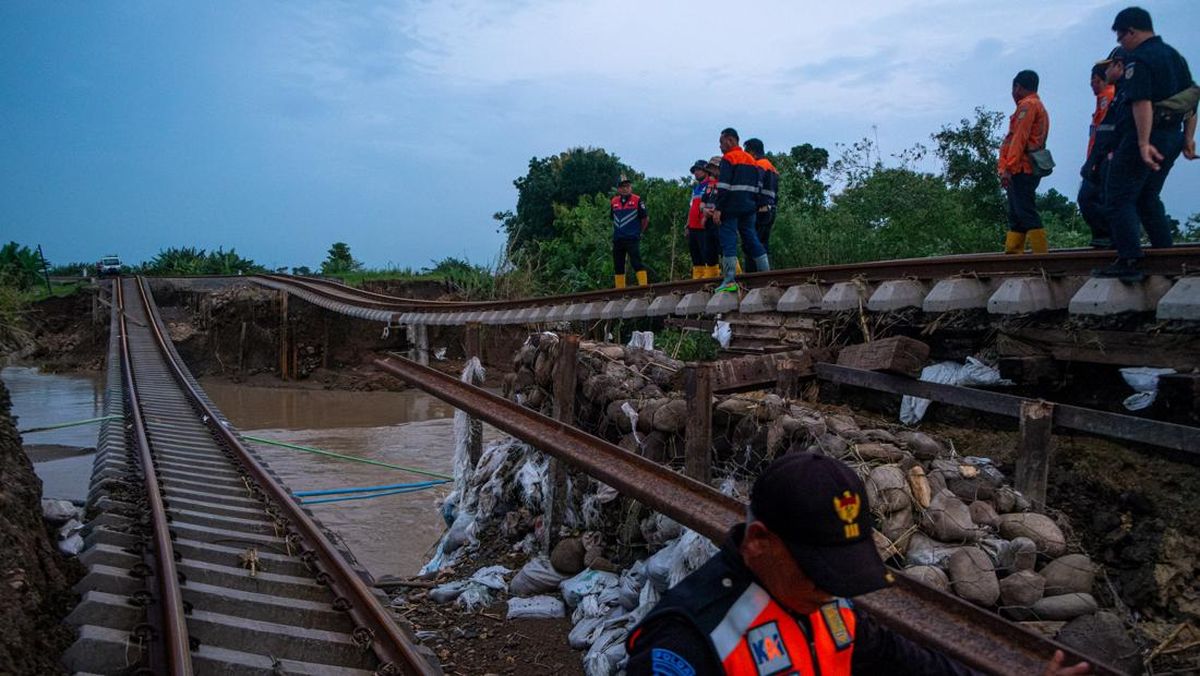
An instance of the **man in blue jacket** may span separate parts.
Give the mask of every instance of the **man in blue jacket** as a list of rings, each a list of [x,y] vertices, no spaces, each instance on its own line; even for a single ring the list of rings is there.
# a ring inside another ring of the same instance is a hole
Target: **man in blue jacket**
[[[757,271],[766,271],[770,269],[767,253],[758,238],[755,227],[758,199],[762,181],[762,171],[754,157],[741,148],[738,132],[732,128],[726,128],[720,133],[719,144],[722,154],[718,177],[716,209],[713,213],[713,219],[720,227],[723,281],[717,292],[737,292],[739,288],[735,281],[737,265],[737,247],[739,235],[748,257],[753,260]]]

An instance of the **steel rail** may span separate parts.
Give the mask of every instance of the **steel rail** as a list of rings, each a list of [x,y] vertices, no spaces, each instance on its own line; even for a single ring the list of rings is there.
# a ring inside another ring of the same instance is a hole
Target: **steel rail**
[[[930,280],[966,275],[985,277],[1029,275],[1034,276],[1089,275],[1095,267],[1109,263],[1113,257],[1112,251],[1092,249],[1071,249],[1051,252],[1046,254],[1012,255],[988,253],[904,259],[794,268],[739,275],[737,279],[752,288],[766,286],[788,286],[812,282],[829,283],[861,279],[871,282],[908,278]],[[418,301],[358,290],[345,292],[352,288],[320,281],[283,275],[258,275],[257,277],[300,287],[317,294],[366,307],[396,311],[454,312],[513,309],[572,303],[582,303],[699,291],[714,286],[717,280],[684,280],[618,289],[606,289],[570,294],[497,301]],[[1166,275],[1194,274],[1200,272],[1200,245],[1186,245],[1163,249],[1147,248],[1141,267],[1147,274]]]
[[[180,676],[193,674],[189,637],[175,556],[166,509],[141,409],[141,403],[133,373],[132,358],[129,346],[121,277],[113,281],[119,319],[122,372],[129,404],[131,431],[138,449],[152,531],[154,573],[157,578],[157,602],[161,616],[158,624],[163,636],[162,665],[154,664],[160,657],[155,649],[150,650],[151,662],[150,667],[158,672]]]
[[[406,359],[374,359],[374,366],[564,461],[716,542],[725,537],[731,527],[745,518],[745,504],[710,487],[575,428],[536,413],[513,402]],[[1120,672],[948,594],[898,574],[895,586],[853,599],[856,604],[896,632],[951,657],[976,670],[992,674],[1017,676],[1042,672],[1056,650],[1065,652],[1069,664],[1086,659],[1097,674],[1116,674]]]
[[[404,673],[430,675],[437,673],[396,625],[368,587],[314,522],[281,484],[274,479],[240,440],[221,423],[221,419],[191,382],[184,367],[177,362],[162,331],[162,322],[155,303],[151,299],[143,279],[139,276],[137,283],[155,339],[177,383],[200,413],[206,417],[206,423],[215,436],[235,455],[237,460],[262,489],[288,522],[289,528],[299,535],[323,569],[319,577],[339,599],[335,604],[345,609],[359,626],[366,629],[375,652],[383,664],[384,674],[389,666]]]

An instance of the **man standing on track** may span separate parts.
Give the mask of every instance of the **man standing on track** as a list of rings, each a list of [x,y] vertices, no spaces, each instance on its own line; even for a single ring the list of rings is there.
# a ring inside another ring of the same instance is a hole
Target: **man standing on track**
[[[719,553],[669,591],[627,639],[627,674],[666,676],[792,674],[843,676],[854,674],[944,674],[958,676],[976,673],[953,660],[898,635],[855,606],[849,598],[887,587],[892,581],[875,548],[865,486],[850,467],[831,457],[809,453],[791,453],[772,462],[753,484],[745,523],[734,526]],[[1047,666],[1045,674],[1063,676],[1089,673],[1087,662],[1063,669],[1061,651]]]
[[[1109,79],[1108,72],[1113,62],[1119,60],[1123,63],[1123,56],[1118,46],[1107,58],[1096,63],[1091,69],[1090,86],[1096,98],[1096,105],[1089,130],[1088,142],[1085,163],[1081,171],[1082,182],[1077,199],[1079,209],[1092,234],[1091,246],[1098,248],[1109,248],[1111,244],[1110,233],[1103,210],[1102,174],[1097,159],[1093,159],[1097,134],[1103,124],[1109,108],[1116,94],[1115,81]]]
[[[1127,56],[1121,88],[1122,95],[1117,118],[1116,141],[1104,190],[1105,208],[1118,258],[1112,265],[1094,272],[1095,276],[1118,278],[1129,283],[1143,279],[1139,264],[1143,254],[1140,242],[1141,228],[1145,228],[1152,247],[1169,247],[1174,242],[1160,194],[1168,174],[1181,152],[1188,159],[1195,159],[1196,106],[1200,93],[1182,56],[1154,33],[1150,14],[1142,8],[1130,7],[1118,13],[1111,27]]]
[[[761,170],[752,156],[741,148],[737,131],[727,127],[720,133],[719,144],[722,153],[717,186],[717,205],[712,217],[720,227],[723,282],[715,291],[722,292],[737,292],[739,288],[735,281],[737,262],[737,247],[739,235],[748,258],[754,260],[757,271],[766,271],[770,269],[767,252],[759,241],[755,228],[758,194],[761,188]]]
[[[638,195],[633,194],[631,180],[621,176],[618,186],[618,194],[613,197],[610,204],[613,223],[613,255],[615,278],[615,288],[626,288],[625,261],[627,255],[636,275],[637,283],[643,287],[648,284],[646,271],[640,257],[639,245],[641,236],[648,226],[648,212],[644,201]]]
[[[706,269],[707,253],[706,249],[705,214],[703,208],[703,197],[710,179],[706,170],[707,162],[701,159],[696,161],[689,170],[696,182],[692,185],[692,193],[685,231],[687,238],[692,264],[692,279],[703,279],[706,275]]]
[[[1000,148],[998,171],[1001,184],[1007,194],[1009,231],[1006,236],[1005,254],[1023,254],[1027,238],[1033,253],[1047,253],[1049,244],[1035,203],[1036,191],[1042,177],[1037,174],[1029,153],[1045,147],[1049,126],[1048,114],[1037,93],[1039,82],[1038,74],[1028,69],[1018,72],[1012,83],[1012,97],[1018,108],[1010,118],[1009,130]]]
[[[701,200],[702,219],[704,227],[705,257],[703,278],[717,278],[721,276],[720,261],[722,251],[719,233],[720,227],[713,219],[713,214],[716,208],[717,186],[721,157],[720,155],[711,157],[704,170],[707,176],[704,183],[704,189]]]
[[[755,159],[756,163],[762,171],[762,185],[758,195],[755,229],[763,249],[769,254],[770,250],[769,242],[773,225],[776,215],[776,206],[779,181],[779,175],[777,170],[766,156],[762,141],[756,138],[746,140],[744,146],[745,150]],[[746,268],[747,272],[756,272],[757,269],[753,259],[748,259]]]

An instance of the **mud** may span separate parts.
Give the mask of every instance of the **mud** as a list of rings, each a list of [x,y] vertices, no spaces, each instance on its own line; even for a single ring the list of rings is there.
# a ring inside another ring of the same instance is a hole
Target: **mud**
[[[84,288],[69,296],[45,299],[32,305],[26,319],[27,326],[31,334],[31,341],[21,349],[5,356],[9,362],[34,365],[47,372],[99,371],[103,366],[108,338],[107,321],[93,322],[93,313],[97,299],[97,288]],[[107,308],[101,307],[104,319],[108,316]]]

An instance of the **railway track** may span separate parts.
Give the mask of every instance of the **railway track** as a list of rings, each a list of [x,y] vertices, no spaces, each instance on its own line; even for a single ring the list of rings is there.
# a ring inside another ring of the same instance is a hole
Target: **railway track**
[[[269,288],[283,290],[335,312],[388,323],[416,325],[519,324],[667,316],[699,316],[731,313],[792,312],[827,312],[861,308],[883,312],[914,307],[933,312],[979,308],[1000,316],[1068,308],[1072,314],[1101,315],[1158,310],[1159,320],[1200,320],[1200,245],[1187,245],[1166,249],[1148,249],[1143,266],[1148,278],[1138,285],[1089,278],[1091,270],[1109,263],[1113,253],[1099,250],[1061,250],[1042,255],[975,254],[809,267],[742,275],[739,280],[748,292],[741,297],[730,294],[710,294],[715,280],[689,280],[565,295],[501,301],[446,302],[409,299],[364,291],[326,280],[275,275],[254,276],[249,279]]]
[[[333,545],[321,528],[240,440],[187,373],[165,334],[155,306],[140,278],[115,280],[105,412],[124,416],[124,422],[102,426],[90,496],[87,546],[80,558],[89,571],[77,588],[83,598],[68,620],[79,627],[78,639],[63,658],[68,668],[77,673],[262,674],[435,674],[440,670],[391,619],[390,613],[344,552]]]

